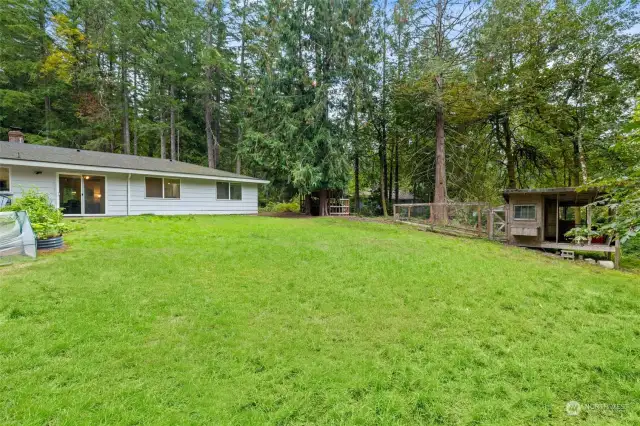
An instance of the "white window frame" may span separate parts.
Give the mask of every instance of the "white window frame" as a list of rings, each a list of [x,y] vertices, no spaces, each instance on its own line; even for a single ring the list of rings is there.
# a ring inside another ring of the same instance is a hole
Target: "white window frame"
[[[242,183],[238,182],[221,181],[217,181],[216,184],[216,200],[219,201],[242,201],[243,199],[243,187]],[[220,198],[218,193],[217,186],[220,183],[227,184],[228,188],[228,198]],[[232,199],[231,196],[230,184],[236,184],[240,185],[240,195],[241,195],[240,199]]]
[[[6,191],[4,191],[0,190],[0,194],[11,194],[12,186],[12,171],[10,166],[0,164],[0,168],[4,168],[8,170],[9,176],[8,182],[9,184],[9,189]]]
[[[180,178],[167,177],[149,176],[144,176],[145,195],[144,199],[155,200],[181,200],[182,193],[181,182]],[[148,178],[157,179],[161,179],[162,183],[162,197],[147,197],[146,179]],[[180,190],[180,197],[176,198],[165,198],[165,179],[176,180],[179,182]]]
[[[81,184],[81,214],[65,214],[63,211],[63,215],[67,217],[94,216],[102,217],[104,216],[108,216],[108,177],[107,175],[61,172],[56,172],[56,189],[55,204],[56,208],[60,208],[60,175],[67,176],[80,176]],[[105,183],[104,199],[105,205],[105,213],[91,214],[85,214],[84,193],[85,190],[84,185],[84,176],[97,177],[104,177]]]
[[[525,221],[533,221],[537,220],[537,206],[534,204],[516,204],[515,206],[514,204],[513,216],[514,220]],[[520,218],[516,217],[516,208],[518,208],[519,207],[533,207],[534,211],[534,217],[532,218]]]

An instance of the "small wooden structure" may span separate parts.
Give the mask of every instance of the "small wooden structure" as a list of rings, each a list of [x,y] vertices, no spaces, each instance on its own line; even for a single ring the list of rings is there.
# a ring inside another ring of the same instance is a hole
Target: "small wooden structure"
[[[347,198],[331,198],[329,201],[329,214],[332,216],[350,216],[350,200]]]
[[[314,191],[304,196],[304,202],[301,195],[301,213],[316,216],[350,216],[350,202],[349,198],[346,198],[341,190],[325,189]]]
[[[580,208],[586,206],[586,225],[589,230],[592,226],[590,204],[594,202],[598,195],[597,189],[578,191],[572,187],[560,188],[522,189],[507,189],[502,193],[505,200],[506,238],[507,243],[524,247],[562,250],[600,252],[606,253],[610,256],[615,253],[614,262],[615,266],[619,268],[620,254],[620,244],[617,238],[613,246],[609,242],[588,240],[586,244],[574,244],[563,235],[576,226],[576,219],[581,218]],[[570,208],[574,208],[573,217],[569,213]]]

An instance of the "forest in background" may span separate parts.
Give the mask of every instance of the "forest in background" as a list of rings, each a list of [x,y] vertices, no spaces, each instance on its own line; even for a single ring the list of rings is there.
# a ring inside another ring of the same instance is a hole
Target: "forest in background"
[[[374,194],[364,213],[383,214],[404,190],[424,201],[499,201],[501,188],[576,186],[600,179],[619,184],[635,176],[635,189],[616,195],[626,199],[637,190],[640,115],[635,114],[640,78],[637,2],[633,1],[454,0],[3,0],[0,10],[0,133],[5,134],[11,126],[23,128],[27,142],[173,159],[270,179],[261,199],[285,200],[321,189],[340,189],[359,201],[363,194]]]

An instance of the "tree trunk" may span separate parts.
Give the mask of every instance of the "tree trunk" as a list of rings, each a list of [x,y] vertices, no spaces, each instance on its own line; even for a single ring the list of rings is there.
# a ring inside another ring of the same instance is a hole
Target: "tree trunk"
[[[160,130],[160,153],[161,159],[166,159],[166,144],[164,132],[164,118],[161,113],[160,120],[161,127]]]
[[[176,160],[176,137],[175,114],[174,100],[175,92],[175,88],[173,84],[170,87],[170,99],[171,103],[170,110],[170,150],[171,160]]]
[[[359,214],[361,209],[360,208],[360,163],[359,154],[356,150],[354,162],[354,168],[355,190],[355,211]]]
[[[388,176],[387,194],[388,206],[391,206],[392,202],[393,187],[394,183],[393,177],[393,173],[392,171],[394,167],[393,156],[394,150],[394,146],[392,145],[390,150],[392,154],[390,162],[390,170],[388,170],[389,175]]]
[[[216,113],[215,122],[215,132],[216,136],[214,140],[214,161],[216,168],[218,165],[220,160],[219,159],[220,144],[221,124],[220,110],[221,94],[219,85],[216,90],[216,95],[215,102],[216,108],[215,115]]]
[[[237,127],[236,156],[236,173],[241,175],[241,158],[240,153],[242,140],[243,136],[244,118],[245,90],[246,83],[245,68],[246,40],[245,28],[246,24],[246,16],[247,0],[244,0],[243,4],[242,15],[241,32],[240,66],[241,90],[241,103],[240,118]]]
[[[445,146],[444,117],[443,107],[440,104],[436,109],[436,154],[435,177],[434,203],[443,204],[434,209],[434,220],[437,222],[442,221],[446,219],[446,208],[445,204],[447,200],[446,173]]]
[[[305,197],[304,205],[305,207],[305,215],[311,215],[311,194],[306,194]]]
[[[127,73],[126,67],[122,67],[122,74],[121,78],[122,92],[123,109],[122,114],[122,140],[123,150],[124,154],[130,154],[130,130],[129,125],[128,90],[126,73]]]
[[[395,203],[397,204],[399,201],[399,146],[398,139],[396,133],[395,152],[395,165],[394,163],[395,168],[394,173],[395,171]]]
[[[205,109],[205,125],[207,144],[208,161],[208,165],[211,169],[216,167],[214,151],[214,136],[212,126],[212,113],[211,98],[209,94],[207,94],[204,101]],[[211,73],[208,70],[207,73]]]
[[[387,190],[386,186],[387,178],[387,149],[386,142],[387,137],[386,132],[386,80],[387,58],[386,28],[387,26],[387,0],[384,0],[384,3],[382,11],[384,13],[383,22],[382,40],[383,44],[382,83],[382,109],[381,132],[379,151],[380,161],[380,182],[381,204],[383,214],[386,218],[388,216],[387,205]]]
[[[137,69],[134,61],[134,84],[133,107],[133,154],[138,156],[138,135],[137,116],[138,112],[137,107]]]
[[[212,124],[213,120],[212,109],[212,97],[210,93],[212,89],[212,80],[213,68],[211,65],[207,65],[205,72],[207,84],[206,92],[204,96],[204,112],[205,126],[207,145],[207,149],[208,167],[212,168],[216,168],[214,133]],[[213,45],[213,37],[211,25],[207,25],[207,45],[210,49]],[[208,2],[207,7],[209,16],[213,16],[213,2]]]
[[[327,216],[329,215],[328,206],[328,193],[327,189],[321,189],[319,192],[319,205],[320,203],[319,210],[319,216]]]
[[[443,204],[434,209],[433,219],[437,222],[446,220],[447,216],[446,204],[447,200],[446,167],[445,142],[445,130],[444,107],[442,103],[442,96],[444,88],[444,79],[442,74],[438,74],[435,79],[437,95],[436,116],[436,153],[435,176],[434,203]],[[438,0],[436,5],[435,52],[435,56],[442,60],[444,45],[445,32],[444,25],[445,6],[443,0]]]
[[[516,189],[516,174],[512,142],[512,136],[510,131],[509,116],[507,115],[502,121],[504,137],[505,137],[505,153],[507,162],[508,182],[508,188]]]

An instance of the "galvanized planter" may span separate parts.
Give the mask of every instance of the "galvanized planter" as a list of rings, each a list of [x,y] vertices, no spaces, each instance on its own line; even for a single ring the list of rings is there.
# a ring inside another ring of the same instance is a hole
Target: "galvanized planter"
[[[37,249],[40,250],[57,249],[63,247],[63,236],[56,237],[44,239],[37,239]]]

